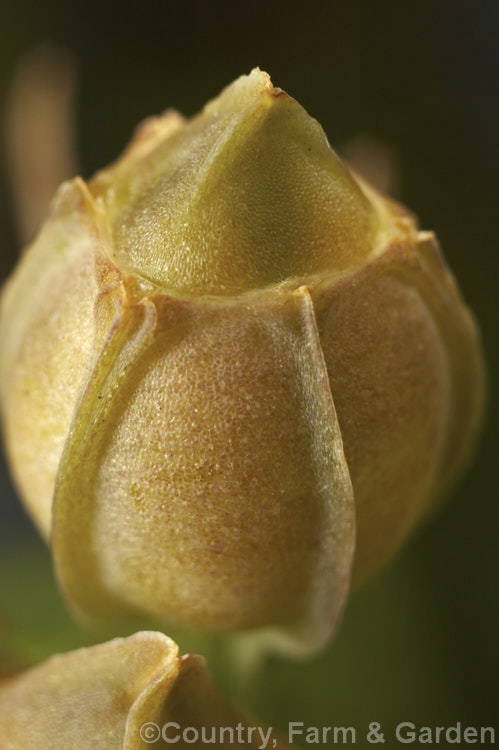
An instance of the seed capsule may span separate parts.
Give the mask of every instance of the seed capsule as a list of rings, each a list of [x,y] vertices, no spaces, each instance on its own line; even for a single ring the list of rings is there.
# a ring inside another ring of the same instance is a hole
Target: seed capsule
[[[279,750],[292,748],[279,734],[231,706],[217,690],[208,672],[203,658],[198,656],[179,656],[176,644],[158,632],[140,632],[130,637],[117,639],[100,645],[56,656],[0,685],[0,743],[7,750],[67,750],[75,747],[81,750],[142,750],[149,745],[162,748],[173,742],[179,748],[223,747],[225,743],[245,744],[252,748],[262,747],[263,738]]]
[[[87,183],[78,178],[60,187],[51,214],[9,282],[3,296],[0,333],[2,350],[1,388],[7,448],[22,496],[44,536],[51,537],[58,577],[74,608],[96,618],[138,611],[203,629],[225,631],[266,626],[304,648],[315,648],[327,639],[344,604],[351,572],[359,583],[387,562],[438,495],[448,487],[466,459],[479,419],[483,386],[481,357],[475,325],[443,260],[433,234],[419,231],[412,215],[356,178],[332,151],[319,124],[259,70],[237,80],[190,121],[172,112],[144,124],[120,160]]]

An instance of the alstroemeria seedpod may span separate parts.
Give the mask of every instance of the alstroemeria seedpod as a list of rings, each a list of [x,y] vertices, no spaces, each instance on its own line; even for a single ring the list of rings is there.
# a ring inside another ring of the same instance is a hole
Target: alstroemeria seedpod
[[[202,657],[189,655],[180,657],[175,643],[161,633],[142,632],[126,638],[56,656],[0,685],[0,742],[3,750],[142,750],[150,746],[163,748],[173,743],[178,748],[223,748],[227,744],[245,745],[251,748],[260,748],[264,737],[270,747],[291,750],[291,745],[275,731],[230,705],[214,685]]]
[[[203,629],[225,631],[266,626],[311,650],[328,638],[344,603],[352,571],[357,582],[376,572],[391,556],[466,460],[479,417],[482,388],[481,358],[475,326],[444,263],[433,234],[419,231],[412,215],[357,179],[333,152],[320,125],[258,69],[236,81],[191,121],[171,112],[144,124],[121,159],[87,183],[78,178],[61,186],[50,215],[4,291],[1,322],[1,390],[8,451],[21,493],[43,534],[51,537],[58,576],[75,609],[100,619],[134,610]]]

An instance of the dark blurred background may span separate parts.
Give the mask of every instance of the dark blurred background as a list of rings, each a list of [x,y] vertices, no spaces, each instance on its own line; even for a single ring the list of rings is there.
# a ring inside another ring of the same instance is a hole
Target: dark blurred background
[[[0,9],[0,96],[3,104],[21,56],[46,39],[70,49],[79,64],[76,115],[79,160],[83,177],[117,157],[138,121],[171,105],[190,116],[229,82],[257,65],[270,72],[274,83],[289,91],[322,124],[333,147],[351,154],[352,144],[367,135],[389,153],[399,175],[394,183],[398,197],[418,215],[423,228],[435,229],[464,294],[481,325],[489,369],[490,390],[488,420],[472,466],[446,506],[416,537],[394,565],[372,585],[352,598],[339,636],[326,653],[308,664],[270,663],[249,702],[271,721],[301,720],[313,724],[355,724],[362,728],[368,721],[399,722],[493,724],[497,715],[499,659],[499,522],[497,404],[494,393],[499,357],[497,328],[499,179],[499,5],[498,1],[332,2],[297,1],[257,3],[166,0],[158,4],[17,0]],[[69,624],[53,625],[65,616],[50,576],[49,558],[19,506],[5,469],[2,465],[0,520],[0,606],[34,644],[33,653],[77,644],[79,637]],[[12,197],[3,160],[0,179],[1,277],[15,264],[18,248]]]

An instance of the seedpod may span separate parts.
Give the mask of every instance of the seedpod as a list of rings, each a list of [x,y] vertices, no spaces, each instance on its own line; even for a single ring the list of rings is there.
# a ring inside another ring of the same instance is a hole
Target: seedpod
[[[232,706],[215,687],[202,657],[193,655],[179,656],[177,644],[159,632],[140,632],[127,638],[118,638],[103,644],[58,655],[0,684],[0,739],[3,750],[67,750],[72,747],[81,750],[143,750],[148,747],[163,748],[173,743],[179,748],[202,748],[207,745],[219,750],[227,744],[245,745],[251,748],[262,747],[263,742],[279,750],[292,750],[292,746],[276,731]]]
[[[344,605],[352,572],[355,583],[370,577],[390,559],[419,520],[453,480],[467,458],[479,419],[484,384],[476,327],[443,260],[433,233],[419,231],[413,216],[354,176],[330,147],[321,126],[259,69],[235,81],[191,121],[172,111],[144,123],[121,159],[86,183],[78,177],[60,187],[49,217],[5,288],[1,316],[1,393],[7,446],[18,487],[41,532],[51,540],[59,581],[73,608],[91,617],[112,618],[136,611],[206,630],[225,631],[264,628],[299,648],[313,650],[327,640]]]

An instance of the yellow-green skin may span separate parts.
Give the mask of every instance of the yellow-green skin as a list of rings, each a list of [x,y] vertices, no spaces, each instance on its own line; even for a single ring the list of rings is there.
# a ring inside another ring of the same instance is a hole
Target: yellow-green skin
[[[99,645],[56,656],[0,685],[0,747],[4,750],[141,750],[148,747],[163,748],[168,744],[158,735],[167,724],[167,734],[178,748],[200,749],[204,747],[202,729],[218,738],[222,727],[231,727],[212,747],[221,749],[229,742],[231,730],[237,738],[237,726],[246,746],[255,749],[262,746],[262,737],[268,737],[269,728],[235,708],[218,692],[201,657],[188,655],[180,657],[175,643],[159,632],[141,632],[127,638],[121,638]],[[292,746],[276,732],[272,731],[270,745],[278,750],[291,750]],[[199,741],[192,743],[194,732],[189,731],[183,741],[183,732],[188,726],[197,729]]]
[[[74,608],[98,619],[138,611],[203,629],[223,631],[264,627],[309,650],[326,641],[343,607],[352,573],[357,583],[372,575],[392,557],[416,522],[451,481],[467,457],[480,416],[484,377],[476,328],[430,232],[420,232],[412,216],[354,177],[331,149],[319,124],[257,69],[236,81],[191,121],[173,112],[145,123],[122,158],[87,183],[78,178],[62,186],[46,222],[6,286],[1,306],[1,394],[7,447],[19,490],[44,536],[50,536],[59,579]]]

